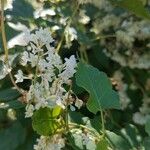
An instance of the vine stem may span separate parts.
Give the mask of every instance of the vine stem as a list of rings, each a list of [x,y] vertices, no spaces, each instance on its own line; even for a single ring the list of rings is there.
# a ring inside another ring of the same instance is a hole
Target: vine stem
[[[67,98],[66,105],[65,119],[65,124],[67,133],[69,130],[69,125],[68,112],[68,105],[69,97],[71,93],[71,91],[72,85],[70,85]]]
[[[4,18],[4,0],[1,0],[1,25],[2,37],[3,45],[5,53],[5,62],[8,63],[8,53],[7,44],[5,31]]]
[[[104,120],[103,110],[101,108],[100,113],[102,126],[102,132],[103,136],[105,136],[105,132],[106,133]]]
[[[92,39],[92,41],[100,40],[101,39],[112,38],[116,38],[116,35],[101,35],[96,38],[97,39]]]
[[[9,68],[11,68],[9,64],[9,57],[8,59],[9,54],[7,46],[6,34],[5,30],[4,19],[4,0],[1,0],[0,3],[1,1],[0,5],[1,3],[1,26],[2,38],[3,46],[5,54],[5,59],[4,60],[6,64],[8,67]],[[20,93],[23,95],[24,94],[20,88],[19,88],[15,82],[15,81],[12,74],[11,75],[11,70],[10,72],[8,68],[8,73],[12,83],[14,86],[18,91]]]
[[[61,39],[56,48],[56,53],[59,53],[61,47],[63,43],[65,36],[65,32],[67,29],[71,24],[72,20],[76,14],[77,10],[78,12],[79,7],[79,3],[77,1],[77,6],[72,15],[69,19],[67,24],[65,28],[62,36]]]

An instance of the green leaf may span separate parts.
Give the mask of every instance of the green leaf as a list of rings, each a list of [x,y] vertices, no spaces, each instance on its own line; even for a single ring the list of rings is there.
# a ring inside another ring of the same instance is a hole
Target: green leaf
[[[20,94],[17,90],[10,88],[8,89],[7,89],[0,91],[0,101],[4,102],[3,101],[5,102],[8,101],[18,98],[20,95]]]
[[[121,133],[124,138],[127,139],[131,146],[134,147],[138,148],[139,146],[139,141],[137,137],[139,136],[138,130],[137,129],[134,125],[130,124],[128,125],[124,128],[121,130]]]
[[[108,150],[108,143],[106,139],[103,139],[99,141],[97,145],[96,150]]]
[[[55,133],[60,126],[60,124],[57,118],[59,114],[58,111],[59,110],[55,110],[54,112],[58,112],[57,113],[53,113],[53,111],[52,109],[48,108],[42,108],[38,110],[33,114],[32,119],[32,124],[33,128],[38,134],[46,136],[50,135],[54,133]],[[59,108],[55,108],[57,109]]]
[[[124,8],[130,11],[136,15],[143,18],[148,19],[150,19],[150,12],[144,8],[144,6],[141,0],[128,0],[116,1],[117,0],[113,1],[115,3],[120,7]]]
[[[8,106],[9,108],[18,109],[25,107],[25,104],[24,104],[17,100],[12,100],[14,101],[10,101],[7,103],[5,103],[9,105]]]
[[[111,108],[120,109],[119,99],[118,95],[114,90],[113,92],[111,84],[107,76],[104,72],[101,72],[97,69],[89,65],[83,64],[85,63],[80,62],[78,65],[78,69],[76,75],[76,81],[78,85],[78,86],[82,87],[87,91],[89,92],[90,96],[90,97],[87,103],[87,108],[92,112],[96,114],[99,110]]]
[[[16,17],[22,18],[25,19],[33,17],[33,13],[34,9],[33,8],[29,2],[28,0],[15,0],[13,3],[13,9],[9,11],[8,12],[12,15]]]
[[[56,106],[52,111],[52,116],[55,117],[59,116],[60,112],[61,114],[62,108],[60,106]]]
[[[23,143],[25,140],[26,134],[25,130],[21,125],[19,122],[15,122],[17,123],[13,123],[13,125],[7,129],[3,130],[0,131],[0,150],[16,150],[16,149],[19,145],[23,144]]]
[[[110,142],[111,140],[111,142],[115,147],[116,149],[121,150],[127,150],[131,149],[131,147],[127,140],[126,140],[122,137],[112,132],[108,131],[107,130],[106,134],[109,140]]]
[[[145,130],[149,135],[150,137],[150,119],[146,122],[145,129]]]
[[[83,137],[79,136],[74,137],[72,133],[68,133],[67,135],[67,139],[69,143],[70,144],[72,149],[75,150],[82,150],[83,148],[82,142],[82,138]]]
[[[145,150],[149,150],[150,146],[150,137],[147,137],[144,139],[144,143],[143,143]]]

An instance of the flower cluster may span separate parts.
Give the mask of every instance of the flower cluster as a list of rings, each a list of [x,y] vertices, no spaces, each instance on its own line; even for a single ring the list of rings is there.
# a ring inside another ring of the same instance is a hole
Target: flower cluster
[[[130,98],[128,96],[126,90],[127,92],[128,86],[128,85],[124,83],[122,79],[123,79],[123,75],[120,71],[116,71],[114,74],[112,79],[111,80],[113,85],[115,85],[116,89],[117,91],[118,89],[119,99],[120,97],[120,102],[122,110],[126,109],[128,106],[130,102]]]
[[[96,141],[96,137],[91,134],[92,133],[85,131],[80,130],[82,129],[73,129],[69,132],[71,132],[75,140],[75,143],[81,144],[84,148],[85,145],[86,149],[87,150],[91,150],[91,148],[94,150],[96,149],[96,144],[95,146]]]
[[[22,70],[19,70],[17,74],[15,75],[16,79],[16,83],[25,81],[23,80],[25,79],[29,79],[33,82],[32,83],[26,95],[26,100],[27,104],[26,109],[26,117],[30,117],[33,115],[33,111],[42,108],[46,107],[53,108],[57,105],[62,106],[60,107],[65,108],[66,104],[66,100],[68,97],[68,92],[64,87],[65,84],[69,85],[69,81],[73,76],[76,71],[75,69],[77,65],[76,60],[74,55],[73,55],[69,58],[65,58],[65,62],[63,64],[62,60],[59,55],[55,52],[55,48],[52,45],[54,41],[48,29],[42,29],[42,28],[32,33],[28,32],[25,40],[28,41],[29,45],[27,48],[27,50],[23,52],[22,57],[22,64],[23,66],[27,66],[32,68],[32,75],[25,75]],[[69,95],[70,100],[71,99],[71,95]],[[81,104],[82,103],[79,103],[79,108]],[[73,102],[68,103],[71,105],[72,103]]]
[[[37,145],[34,145],[34,150],[61,150],[65,145],[65,139],[63,138],[62,137],[60,134],[57,134],[51,137],[42,136],[38,139],[37,140]]]
[[[143,101],[142,99],[143,103],[142,105],[139,109],[139,112],[136,112],[133,116],[133,121],[138,124],[143,125],[150,119],[150,98],[149,97],[145,97],[144,99],[143,97]]]

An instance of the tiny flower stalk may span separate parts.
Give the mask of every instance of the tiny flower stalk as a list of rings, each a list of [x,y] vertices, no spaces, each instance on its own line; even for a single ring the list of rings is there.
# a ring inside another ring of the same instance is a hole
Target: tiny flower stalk
[[[2,35],[3,45],[5,53],[5,62],[8,63],[8,54],[7,43],[5,31],[4,18],[4,0],[1,0],[1,29]]]
[[[101,120],[102,128],[102,136],[105,137],[106,129],[105,129],[104,116],[102,108],[100,111]]]
[[[56,53],[59,53],[60,50],[62,45],[65,38],[66,31],[69,29],[72,22],[72,20],[75,16],[79,8],[80,4],[77,2],[76,1],[77,4],[72,15],[68,20],[67,24],[62,35],[61,39],[56,48]],[[76,31],[75,30],[75,32],[76,32]]]
[[[69,130],[69,124],[68,113],[69,99],[71,94],[72,84],[71,82],[69,89],[68,94],[66,101],[66,105],[65,116],[65,121],[66,131],[68,134]]]

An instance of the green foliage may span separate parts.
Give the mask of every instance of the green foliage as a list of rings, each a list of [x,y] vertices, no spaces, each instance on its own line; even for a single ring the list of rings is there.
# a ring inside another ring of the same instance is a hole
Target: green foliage
[[[13,3],[13,9],[11,10],[11,14],[12,14],[14,18],[23,19],[21,20],[26,20],[28,18],[32,18],[33,16],[33,10],[34,10],[32,6],[29,2],[28,0],[23,1],[25,0],[15,0]]]
[[[20,94],[17,90],[10,88],[9,89],[5,89],[0,91],[0,102],[5,102],[16,99],[17,98],[21,95]]]
[[[67,136],[67,138],[73,150],[79,150],[83,149],[83,146],[81,140],[82,142],[82,140],[81,136],[75,137],[75,140],[72,134],[70,133],[68,133]]]
[[[103,139],[98,142],[96,150],[108,150],[108,143],[106,139]]]
[[[150,137],[150,119],[146,122],[145,129],[145,130],[149,135]]]
[[[145,150],[149,150],[150,144],[150,137],[146,137],[144,140],[144,144],[143,142]]]
[[[137,128],[133,125],[130,124],[128,125],[123,129],[121,131],[122,136],[128,141],[133,148],[135,147],[138,148],[140,146],[139,141],[137,137],[138,135],[139,137],[139,134]]]
[[[131,147],[127,140],[126,140],[122,137],[112,132],[108,131],[107,132],[107,136],[109,140],[110,140],[114,147],[120,150],[124,150],[131,149]]]
[[[58,119],[56,118],[60,115],[61,109],[58,107],[54,109],[53,110],[49,108],[41,108],[35,112],[34,113],[32,119],[32,124],[33,128],[38,134],[47,136],[52,134],[55,133],[60,126],[61,125]]]
[[[120,7],[124,8],[132,12],[136,15],[143,18],[148,19],[150,20],[150,12],[144,8],[144,6],[141,0],[123,0],[119,1],[113,1],[115,5],[116,4]]]
[[[3,150],[16,150],[16,149],[19,145],[23,144],[24,140],[25,140],[26,134],[25,130],[19,122],[16,122],[12,124],[13,125],[8,128],[9,129],[4,129],[0,131],[0,149]]]
[[[97,69],[89,65],[83,64],[85,63],[80,62],[78,65],[78,69],[76,75],[76,81],[78,85],[78,86],[82,87],[88,91],[90,95],[90,97],[87,103],[87,106],[90,111],[94,113],[97,113],[99,110],[104,109],[113,108],[118,109],[120,108],[119,99],[119,98],[117,94],[112,88],[111,84],[108,78],[105,73],[101,72]]]
[[[59,53],[63,60],[73,54],[78,58],[88,63],[89,65],[79,62],[76,75],[72,80],[72,100],[67,109],[63,109],[57,106],[56,109],[44,108],[34,111],[32,119],[24,117],[26,104],[21,102],[21,94],[16,90],[12,86],[11,80],[7,74],[7,69],[4,62],[4,53],[1,35],[0,38],[0,127],[0,150],[33,150],[33,146],[36,142],[39,135],[50,136],[56,133],[61,134],[66,141],[66,147],[62,148],[65,150],[87,150],[86,146],[83,142],[82,133],[90,133],[96,137],[96,143],[88,143],[88,150],[96,150],[106,150],[110,149],[115,150],[143,150],[141,149],[150,150],[150,119],[144,125],[143,120],[147,119],[149,115],[149,108],[150,84],[149,80],[150,74],[149,70],[150,66],[149,59],[150,61],[149,43],[150,39],[149,35],[150,29],[150,0],[93,0],[89,3],[83,0],[84,4],[80,4],[76,14],[71,18],[77,6],[76,1],[58,0],[49,0],[45,1],[37,0],[14,0],[12,9],[5,9],[5,26],[7,41],[14,40],[18,42],[25,39],[24,37],[16,40],[16,36],[22,34],[26,28],[35,30],[47,27],[55,40],[52,44],[56,48],[61,41],[62,43]],[[20,64],[22,52],[30,47],[16,45],[12,48],[9,48],[9,62],[12,69],[11,73],[13,77],[20,68],[26,77],[34,77],[30,65],[26,68]],[[67,25],[76,31],[77,39],[72,40],[64,32]],[[16,84],[26,92],[28,92],[29,87],[32,83],[27,79],[22,83]],[[103,138],[101,119],[99,110],[103,110],[106,134]],[[80,134],[75,134],[71,132],[66,132],[67,117],[65,115],[68,110],[69,116],[69,130],[77,130]],[[83,100],[83,105],[80,110],[75,106],[76,98]],[[142,116],[135,120],[134,115],[138,113]],[[76,111],[71,111],[70,108],[72,106],[76,107]],[[37,77],[37,83],[41,80]],[[36,19],[34,14],[39,15]],[[65,46],[69,43],[71,47]],[[68,89],[69,84],[64,88]],[[53,10],[57,14],[53,15]],[[14,117],[18,121],[13,121]],[[112,79],[110,81],[107,75]],[[11,110],[14,114],[10,114]],[[109,3],[111,1],[113,5]]]
[[[5,102],[6,106],[8,103],[8,107],[14,109],[20,109],[25,107],[25,104],[24,104],[18,100],[12,100],[14,101],[10,101],[6,103]]]

